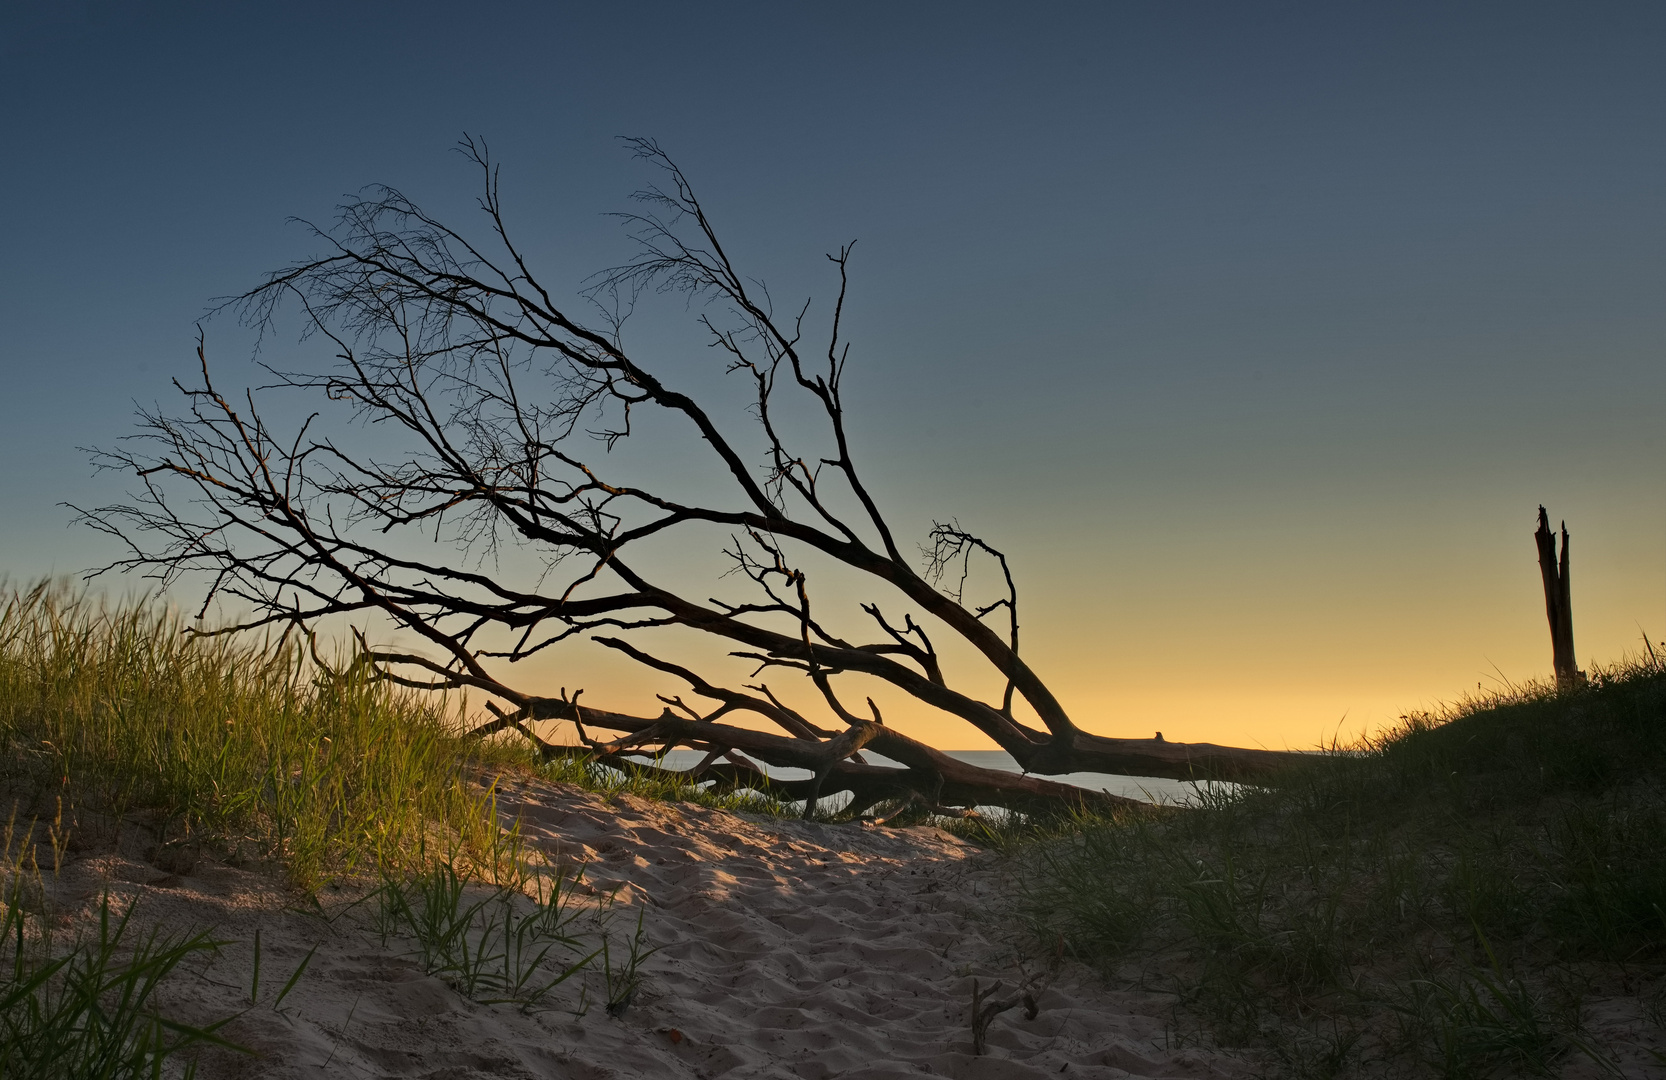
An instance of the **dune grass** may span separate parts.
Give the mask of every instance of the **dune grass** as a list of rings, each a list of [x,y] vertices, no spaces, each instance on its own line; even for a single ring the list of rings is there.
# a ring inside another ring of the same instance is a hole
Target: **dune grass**
[[[447,702],[356,677],[326,678],[295,644],[188,635],[183,619],[156,604],[110,607],[51,588],[40,587],[0,598],[0,792],[18,815],[51,823],[52,843],[75,846],[108,842],[117,831],[139,829],[157,850],[160,865],[188,859],[205,843],[231,860],[257,858],[280,861],[298,887],[312,890],[332,874],[398,866],[418,857],[436,828],[456,835],[467,848],[489,848],[497,829],[480,776],[530,760],[519,746],[465,740]]]
[[[177,614],[154,602],[111,606],[63,590],[41,586],[0,594],[0,803],[51,825],[52,843],[98,844],[122,829],[142,829],[167,863],[170,850],[185,862],[205,843],[227,858],[267,858],[282,863],[296,885],[310,891],[332,876],[426,863],[429,841],[441,834],[456,837],[466,851],[487,851],[497,842],[490,778],[507,770],[575,784],[609,795],[624,793],[762,813],[785,812],[777,801],[749,792],[725,793],[579,757],[542,762],[516,737],[482,741],[463,738],[462,702],[356,676],[330,677],[296,643],[195,635]]]
[[[1666,665],[1653,653],[1594,675],[1590,688],[1560,696],[1544,685],[1521,686],[1435,714],[1412,714],[1383,736],[1321,756],[1279,777],[1275,785],[1218,793],[1195,811],[1124,815],[1007,847],[1023,867],[1021,911],[1047,952],[1086,959],[1116,978],[1176,992],[1179,1019],[1218,1044],[1255,1047],[1286,1075],[1554,1075],[1577,1059],[1600,1072],[1614,1072],[1617,1048],[1596,1045],[1585,1030],[1585,1002],[1595,998],[1637,998],[1658,1030],[1666,987]]]
[[[217,1033],[231,1017],[199,1027],[166,1019],[152,1004],[158,988],[183,961],[221,945],[204,932],[189,934],[138,933],[131,925],[133,907],[117,914],[104,897],[93,929],[66,949],[55,949],[45,921],[30,918],[26,876],[13,872],[0,899],[0,1076],[13,1080],[125,1080],[160,1075],[168,1059],[208,1045],[243,1050]],[[195,1066],[188,1062],[176,1075],[192,1076]]]
[[[1200,808],[1129,813],[1110,820],[962,824],[1021,864],[1019,912],[1048,955],[1081,957],[1117,978],[1177,993],[1177,1028],[1221,1044],[1253,1047],[1283,1075],[1554,1075],[1571,1060],[1610,1061],[1584,1030],[1584,1003],[1597,996],[1636,996],[1659,1025],[1666,1012],[1666,665],[1656,655],[1595,674],[1591,688],[1566,696],[1532,685],[1433,715],[1417,714],[1374,741],[1318,757],[1266,787],[1206,791]],[[345,874],[383,879],[384,919],[475,997],[535,1002],[582,957],[547,896],[514,901],[495,869],[514,840],[496,820],[491,778],[506,772],[579,784],[593,790],[767,813],[788,809],[750,792],[728,794],[578,757],[540,763],[523,743],[462,738],[461,703],[322,672],[293,644],[189,635],[181,618],[152,603],[107,606],[58,588],[0,594],[0,798],[30,842],[9,845],[4,914],[12,930],[29,923],[22,891],[39,855],[140,839],[159,868],[186,867],[200,853],[277,865],[305,892]],[[105,931],[67,951],[17,946],[1,996],[14,1008],[47,1010],[75,968],[66,957],[110,957],[108,973],[143,988],[173,952],[202,946],[194,938],[121,944],[125,923],[104,921]],[[179,1035],[134,999],[127,1048]],[[635,968],[606,952],[608,1005],[628,1001]],[[453,907],[453,923],[428,925]]]
[[[178,615],[153,602],[110,605],[45,585],[0,596],[0,823],[0,949],[0,1077],[123,1077],[155,1074],[181,1052],[189,1076],[195,1049],[228,1044],[215,1033],[234,1013],[205,1028],[179,1024],[155,1008],[156,990],[182,963],[222,945],[207,934],[143,933],[132,923],[135,905],[118,911],[104,898],[95,925],[56,935],[45,882],[76,851],[114,849],[140,852],[162,872],[185,873],[201,857],[271,866],[304,894],[344,876],[380,881],[377,919],[384,933],[411,942],[423,965],[473,999],[534,1007],[565,981],[602,959],[609,1007],[622,1010],[637,982],[643,935],[615,932],[609,908],[583,934],[571,926],[572,876],[521,851],[517,830],[498,821],[494,778],[508,772],[574,782],[599,790],[769,811],[770,801],[720,795],[576,759],[540,764],[524,743],[463,738],[461,703],[321,670],[296,643],[195,635]],[[258,958],[249,1002],[260,994]],[[625,968],[611,962],[622,944]]]
[[[157,604],[105,606],[56,587],[0,594],[0,820],[8,820],[0,850],[0,1077],[117,1078],[165,1075],[188,1075],[195,1071],[195,1052],[210,1044],[240,1050],[217,1033],[236,1013],[204,1026],[182,1025],[157,1007],[158,990],[180,965],[224,945],[206,934],[145,931],[134,903],[118,910],[106,894],[91,925],[57,931],[46,878],[79,849],[138,848],[162,872],[185,872],[202,854],[280,866],[294,885],[311,892],[336,875],[417,873],[432,839],[477,852],[496,852],[502,841],[483,771],[526,759],[513,748],[462,741],[443,701],[422,700],[358,678],[327,678],[293,646],[187,635],[182,620]]]

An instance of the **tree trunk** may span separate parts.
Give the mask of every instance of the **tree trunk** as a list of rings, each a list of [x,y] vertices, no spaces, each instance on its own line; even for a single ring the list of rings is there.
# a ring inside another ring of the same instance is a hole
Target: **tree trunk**
[[[581,311],[602,300],[600,322],[584,322],[535,279],[503,222],[496,170],[481,142],[464,139],[463,153],[480,171],[490,238],[481,248],[387,187],[347,203],[319,255],[281,270],[231,303],[264,333],[285,304],[301,305],[307,330],[332,343],[329,369],[276,374],[279,385],[341,403],[342,417],[384,432],[386,453],[355,457],[348,443],[306,433],[281,438],[258,414],[254,397],[217,391],[199,338],[200,385],[179,388],[189,406],[177,417],[145,412],[138,444],[100,459],[134,473],[135,502],[91,511],[86,520],[126,542],[129,553],[106,569],[144,567],[166,580],[203,570],[210,592],[255,610],[217,633],[285,626],[313,637],[321,620],[382,618],[423,644],[413,651],[371,647],[358,629],[359,663],[400,687],[487,693],[496,719],[476,729],[483,736],[553,718],[573,721],[588,752],[609,763],[685,745],[703,755],[694,773],[803,801],[808,815],[830,796],[848,793],[857,811],[893,799],[947,814],[992,805],[1027,813],[1082,807],[1125,809],[1135,802],[1042,778],[1080,772],[1256,783],[1301,758],[1286,752],[1095,735],[1079,729],[1020,649],[1019,587],[1004,553],[954,522],[933,522],[923,560],[893,532],[856,462],[842,394],[849,245],[830,256],[839,277],[823,348],[805,349],[803,314],[776,324],[768,297],[731,263],[685,176],[651,139],[626,142],[667,181],[638,194],[647,209],[626,215],[637,255],[590,280]],[[687,682],[699,707],[665,696],[659,717],[579,707],[580,690],[545,699],[504,684],[496,670],[580,637]],[[720,351],[731,379],[689,395],[681,352],[627,352],[620,333],[629,303],[645,289],[671,290],[716,306],[696,320],[700,342]],[[1014,758],[1023,774],[975,768],[889,728],[870,697],[865,716],[846,705],[862,679],[875,679],[977,729]],[[650,413],[699,438],[711,452],[699,481],[681,459],[639,474],[650,487],[626,483],[607,453]],[[699,576],[654,581],[633,557],[726,536],[724,586]],[[733,649],[717,670],[753,680],[737,688],[649,651],[664,627],[681,627]],[[932,638],[948,632],[1005,685],[997,704],[950,683]],[[539,553],[545,567],[527,586],[489,572],[480,558],[511,538]],[[837,727],[826,727],[778,699],[764,676],[808,681]],[[784,735],[717,722],[734,713],[765,719]],[[770,781],[765,766],[805,769],[807,779]],[[400,547],[405,529],[424,547]]]
[[[532,739],[546,754],[589,753],[604,761],[622,761],[631,754],[649,757],[677,745],[708,753],[706,762],[692,770],[666,770],[632,761],[633,767],[689,782],[714,779],[722,788],[745,787],[794,801],[805,800],[807,817],[819,800],[846,791],[853,797],[844,813],[854,815],[884,799],[909,798],[940,814],[993,805],[1030,814],[1046,814],[1071,809],[1149,809],[1148,803],[1049,780],[970,765],[883,725],[859,721],[831,740],[804,739],[678,716],[668,709],[656,718],[635,716],[539,697],[515,714],[505,713],[471,732],[476,738],[513,728]],[[1292,753],[1144,740],[1111,739],[1083,734],[1073,755],[1055,750],[1052,770],[1060,773],[1102,767],[1109,771],[1196,780],[1242,779],[1265,776],[1297,759]],[[583,746],[559,746],[542,742],[526,722],[540,718],[577,721]],[[768,778],[754,763],[810,770],[811,778],[788,781]],[[901,764],[901,768],[852,761],[850,756],[863,747]],[[585,735],[585,728],[604,728],[628,733],[610,743]]]
[[[1558,692],[1564,693],[1586,685],[1586,674],[1577,668],[1572,626],[1569,572],[1569,536],[1563,521],[1561,529],[1561,552],[1558,560],[1555,537],[1550,529],[1546,509],[1540,505],[1535,536],[1553,648],[1553,663]]]

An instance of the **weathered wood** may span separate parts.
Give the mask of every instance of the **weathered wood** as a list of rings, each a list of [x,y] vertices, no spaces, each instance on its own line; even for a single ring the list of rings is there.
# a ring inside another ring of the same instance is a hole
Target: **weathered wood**
[[[319,255],[280,270],[233,302],[264,332],[287,304],[300,304],[308,333],[333,343],[328,368],[275,374],[279,386],[322,396],[391,440],[389,453],[308,435],[310,419],[282,437],[259,414],[254,395],[217,390],[199,338],[199,375],[178,415],[143,413],[144,434],[100,459],[136,477],[135,501],[89,512],[86,519],[129,545],[107,569],[143,569],[169,580],[205,571],[210,591],[253,611],[215,634],[280,627],[309,635],[338,619],[385,619],[416,647],[373,648],[358,630],[355,669],[404,687],[483,693],[496,717],[476,732],[522,731],[544,717],[572,720],[598,761],[684,744],[701,748],[719,777],[747,772],[737,753],[811,773],[795,790],[811,813],[822,796],[847,789],[859,805],[900,793],[929,807],[1077,805],[1098,797],[1036,776],[1091,771],[1184,779],[1255,780],[1296,759],[1276,751],[1097,736],[1081,730],[1020,649],[1019,580],[1002,550],[953,522],[933,522],[923,553],[894,533],[853,454],[841,388],[849,245],[830,256],[839,280],[824,347],[805,350],[802,321],[779,322],[720,245],[685,176],[650,139],[627,143],[671,182],[643,194],[650,212],[632,216],[637,255],[592,279],[581,308],[570,308],[538,282],[511,239],[498,202],[497,172],[480,143],[466,140],[462,151],[479,168],[495,257],[387,187],[348,203]],[[579,690],[544,699],[506,683],[508,667],[569,640],[587,639],[689,684],[692,702],[664,695],[665,714],[646,718],[579,707]],[[634,296],[650,285],[701,296],[728,314],[699,320],[701,338],[722,351],[733,379],[689,396],[678,354],[626,350],[616,320],[580,321],[599,293]],[[1011,755],[1025,775],[977,769],[894,732],[869,697],[865,715],[843,699],[875,681],[968,724]],[[700,438],[701,455],[627,484],[603,449],[631,436],[630,416],[657,415]],[[697,633],[747,664],[749,682],[736,687],[649,649],[672,626]],[[661,578],[665,545],[701,544],[727,534],[721,596],[702,575]],[[946,635],[1004,688],[989,702],[946,673],[934,640]],[[511,536],[537,553],[545,570],[517,581],[480,558]],[[821,696],[814,713],[799,713],[764,677],[803,679]],[[732,725],[740,712],[770,722],[788,738]],[[902,764],[872,769],[855,756],[864,744]],[[990,568],[1000,572],[993,597],[966,594]],[[624,733],[609,743],[586,726]],[[408,547],[397,535],[422,536],[424,548]],[[811,443],[832,456],[802,458]],[[863,619],[838,614],[851,601]]]
[[[814,810],[814,800],[849,791],[857,805],[911,794],[936,807],[998,806],[1034,814],[1072,806],[1108,808],[1146,806],[1144,802],[1040,778],[974,766],[885,726],[861,720],[831,740],[813,741],[675,715],[668,709],[658,717],[639,717],[552,699],[537,699],[524,712],[530,718],[575,720],[582,727],[626,732],[624,737],[611,742],[589,741],[585,747],[569,748],[611,758],[644,743],[686,746],[697,751],[738,750],[769,765],[810,770],[812,778],[785,782],[732,765],[708,764],[700,776],[809,804],[806,813]],[[1092,740],[1103,745],[1076,748],[1059,772],[1100,771],[1195,780],[1238,778],[1264,775],[1298,756],[1290,753],[1149,740],[1123,740],[1077,735],[1079,741]],[[853,762],[850,755],[865,747],[904,766],[900,768]],[[490,734],[505,728],[501,718],[477,728],[474,734]],[[666,776],[697,782],[693,773],[659,769]],[[538,740],[548,754],[570,751]]]
[[[1066,738],[1039,744],[1030,756],[1018,758],[1029,772],[1054,775],[1083,771],[1197,781],[1253,781],[1294,763],[1302,756],[1294,752],[1224,746],[1211,743],[1186,743],[1160,739],[1129,739],[1101,736],[1078,731]]]
[[[1535,539],[1553,648],[1553,667],[1559,692],[1565,692],[1586,685],[1586,674],[1577,668],[1571,611],[1571,591],[1569,577],[1569,536],[1564,521],[1561,525],[1561,552],[1558,560],[1555,536],[1549,527],[1546,509],[1541,505],[1538,512],[1538,523]]]

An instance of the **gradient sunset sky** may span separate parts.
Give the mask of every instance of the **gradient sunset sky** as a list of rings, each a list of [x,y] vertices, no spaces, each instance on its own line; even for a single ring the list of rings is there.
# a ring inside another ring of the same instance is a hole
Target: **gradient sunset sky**
[[[92,472],[84,452],[132,430],[134,403],[169,402],[169,378],[191,376],[197,324],[214,299],[315,248],[286,217],[326,220],[343,196],[373,182],[394,183],[450,221],[470,218],[477,179],[449,150],[464,131],[487,139],[503,168],[504,198],[547,283],[567,287],[631,251],[611,212],[649,178],[614,137],[654,136],[689,173],[740,264],[782,298],[832,295],[824,254],[853,239],[849,387],[861,461],[904,534],[952,516],[1008,552],[1024,595],[1026,655],[1084,727],[1102,734],[1303,747],[1506,681],[1548,676],[1551,653],[1531,535],[1540,503],[1573,533],[1573,609],[1580,662],[1607,662],[1666,634],[1666,8],[1650,3],[570,4],[11,4],[0,15],[0,553],[13,583],[79,572],[117,553],[59,504],[112,501],[124,481]],[[592,704],[647,709],[646,687],[614,660],[579,651],[526,674],[536,689],[583,685]],[[254,382],[247,332],[223,317],[204,324],[222,383]],[[646,340],[697,349],[690,313],[673,301],[642,315]],[[893,720],[946,748],[987,746],[970,728],[897,707]],[[283,341],[281,357],[324,357]]]

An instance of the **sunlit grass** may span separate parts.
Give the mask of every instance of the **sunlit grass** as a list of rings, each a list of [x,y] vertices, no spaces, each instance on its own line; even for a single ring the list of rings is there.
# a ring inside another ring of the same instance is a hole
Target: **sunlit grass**
[[[0,593],[0,807],[41,822],[54,843],[88,846],[111,842],[121,830],[140,830],[156,851],[159,864],[187,863],[202,849],[232,861],[266,860],[284,867],[295,886],[311,891],[335,875],[425,868],[433,845],[470,852],[494,851],[500,828],[493,806],[492,778],[506,772],[577,785],[605,796],[627,795],[763,814],[791,814],[792,806],[750,790],[726,791],[658,769],[602,764],[581,753],[544,762],[512,734],[490,740],[468,739],[459,702],[370,680],[361,673],[332,677],[298,643],[194,634],[181,616],[158,603],[106,604],[58,587]]]
[[[0,792],[20,817],[55,822],[64,843],[96,844],[125,829],[141,829],[163,853],[180,848],[180,860],[205,843],[231,859],[277,860],[303,890],[315,888],[331,874],[402,865],[418,858],[436,829],[458,836],[465,846],[488,846],[495,829],[488,788],[477,781],[494,768],[525,764],[529,756],[518,746],[466,740],[444,700],[406,692],[357,676],[327,678],[295,644],[191,635],[180,617],[155,603],[113,607],[44,586],[0,598]]]
[[[1023,913],[1045,950],[1090,961],[1116,978],[1174,991],[1183,1006],[1179,1014],[1221,1043],[1259,1048],[1288,1075],[1555,1075],[1575,1057],[1603,1070],[1609,1054],[1583,1033],[1581,1000],[1589,993],[1666,991],[1666,666],[1651,654],[1595,674],[1590,689],[1559,697],[1550,686],[1525,685],[1436,714],[1408,714],[1394,731],[1292,768],[1272,786],[1223,791],[1194,810],[1086,822],[1025,844],[1000,838],[1022,865]]]
[[[1437,714],[1411,714],[1383,737],[1306,762],[1265,787],[1203,789],[1194,809],[1154,808],[1114,816],[939,822],[1019,860],[1023,917],[1048,954],[1078,956],[1116,977],[1176,992],[1178,1016],[1218,1041],[1256,1047],[1291,1075],[1554,1073],[1574,1057],[1603,1058],[1581,1030],[1581,999],[1621,973],[1643,1001],[1666,1001],[1666,667],[1654,655],[1595,674],[1591,688],[1568,696],[1531,684]],[[536,907],[509,910],[497,871],[508,842],[493,801],[493,778],[506,773],[578,785],[606,796],[632,795],[763,814],[795,814],[794,807],[747,790],[728,792],[654,768],[604,765],[580,753],[543,762],[515,739],[466,739],[460,703],[320,670],[296,644],[192,635],[185,621],[154,603],[113,606],[48,587],[0,594],[0,804],[44,846],[94,849],[137,831],[158,867],[185,866],[198,855],[271,864],[306,892],[340,876],[366,876],[413,898],[448,867],[494,884],[485,912],[460,977],[482,996],[532,997],[581,957]],[[12,962],[14,989],[68,953],[46,950]],[[7,846],[18,886],[33,848]]]
[[[769,812],[775,803],[748,793],[719,794],[632,768],[610,769],[582,759],[540,764],[527,746],[512,739],[467,739],[460,704],[323,668],[293,642],[197,635],[181,617],[156,602],[111,606],[58,587],[0,593],[0,822],[0,952],[0,1076],[149,1076],[182,1051],[187,1076],[202,1045],[230,1046],[215,1033],[234,1012],[203,1028],[180,1024],[155,1008],[156,991],[182,963],[222,945],[204,932],[164,932],[132,924],[136,909],[101,901],[94,923],[54,935],[49,879],[74,852],[138,847],[161,870],[184,873],[201,857],[268,866],[307,894],[340,877],[380,882],[383,932],[413,938],[429,968],[477,1000],[534,1007],[568,979],[605,959],[599,992],[613,1009],[625,1008],[645,946],[641,935],[612,931],[610,910],[581,935],[571,930],[574,879],[558,866],[522,849],[518,830],[498,819],[494,782],[505,772],[579,784],[607,795],[629,794]],[[249,1005],[259,997],[259,936]],[[614,943],[626,968],[610,967]],[[305,973],[304,960],[278,998]]]

